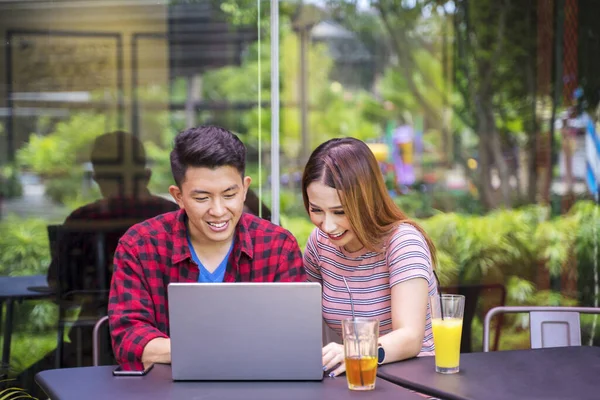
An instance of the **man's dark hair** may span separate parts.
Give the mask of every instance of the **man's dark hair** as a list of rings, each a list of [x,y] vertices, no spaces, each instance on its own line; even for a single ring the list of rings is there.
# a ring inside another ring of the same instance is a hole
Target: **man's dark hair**
[[[225,166],[230,166],[236,168],[243,177],[245,173],[245,168],[246,148],[239,138],[231,132],[223,128],[215,126],[198,126],[200,127],[191,128],[181,132],[176,137],[174,143],[174,147],[170,155],[170,159],[172,172],[176,184],[180,187],[184,180],[186,171],[190,167],[203,167],[213,169]]]
[[[115,131],[102,134],[95,139],[90,156],[91,165],[98,166],[109,165],[107,166],[121,165],[124,167],[130,167],[126,163],[133,162],[144,167],[146,162],[146,153],[143,144],[139,138],[127,132],[121,131]],[[132,157],[128,157],[124,152],[129,152]],[[117,156],[117,161],[114,160]]]

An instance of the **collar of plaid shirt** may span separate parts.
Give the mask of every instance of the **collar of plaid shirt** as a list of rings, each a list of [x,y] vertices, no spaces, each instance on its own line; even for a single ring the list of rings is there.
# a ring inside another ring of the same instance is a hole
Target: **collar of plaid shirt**
[[[235,239],[234,248],[232,252],[233,260],[230,258],[224,278],[224,282],[232,282],[239,281],[239,274],[238,267],[240,264],[240,259],[242,251],[251,261],[254,256],[254,250],[251,238],[249,234],[249,219],[244,212],[238,222],[235,232]],[[174,265],[187,260],[191,260],[191,253],[187,241],[187,215],[183,209],[179,209],[176,221],[173,227],[173,249],[171,261]]]

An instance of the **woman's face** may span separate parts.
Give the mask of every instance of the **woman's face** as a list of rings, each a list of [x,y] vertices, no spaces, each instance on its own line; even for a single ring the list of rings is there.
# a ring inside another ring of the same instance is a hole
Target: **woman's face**
[[[326,185],[320,182],[313,182],[307,186],[307,192],[309,203],[309,213],[311,221],[322,231],[327,234],[332,243],[338,246],[343,247],[349,252],[360,250],[363,246],[354,233],[342,206],[337,190]]]

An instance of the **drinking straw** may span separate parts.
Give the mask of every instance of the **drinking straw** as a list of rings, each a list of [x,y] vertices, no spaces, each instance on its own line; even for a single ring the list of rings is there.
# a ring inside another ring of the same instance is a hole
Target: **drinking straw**
[[[357,324],[356,319],[354,308],[353,298],[352,293],[347,283],[346,278],[342,276],[344,283],[349,295],[350,300],[352,317],[355,333],[358,353],[359,363],[359,371],[361,387],[365,385],[364,384],[362,373],[362,367],[361,362],[362,358],[360,348]]]
[[[439,308],[440,306],[441,319],[444,320],[444,314],[441,297],[442,297],[440,281],[434,269],[433,272],[433,273],[436,280],[438,292]]]

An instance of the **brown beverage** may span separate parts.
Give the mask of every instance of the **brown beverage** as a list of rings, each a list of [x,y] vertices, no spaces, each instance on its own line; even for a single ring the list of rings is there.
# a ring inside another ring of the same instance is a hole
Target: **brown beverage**
[[[356,356],[345,358],[346,372],[348,384],[351,390],[371,390],[375,387],[377,368],[377,358],[375,357],[366,356],[359,358]]]

